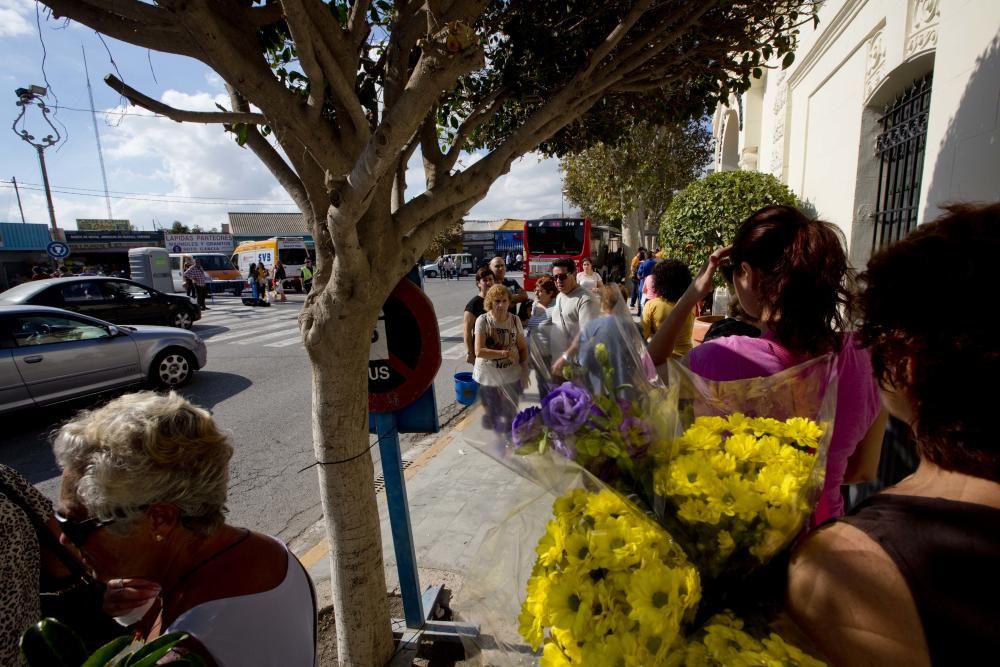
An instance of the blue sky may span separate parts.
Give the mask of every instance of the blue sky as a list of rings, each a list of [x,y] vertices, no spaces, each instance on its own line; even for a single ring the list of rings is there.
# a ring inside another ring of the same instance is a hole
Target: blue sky
[[[218,228],[229,211],[295,211],[295,207],[273,178],[248,150],[242,149],[219,126],[179,124],[129,105],[102,82],[104,76],[117,68],[123,81],[153,98],[180,108],[214,110],[215,101],[228,105],[222,80],[204,65],[191,59],[139,49],[109,38],[102,40],[86,26],[48,19],[40,12],[41,31],[36,24],[36,6],[34,0],[0,0],[0,53],[5,64],[0,77],[0,221],[21,222],[11,178],[20,184],[25,219],[30,223],[49,222],[35,150],[9,129],[19,112],[14,89],[34,84],[51,87],[46,100],[62,140],[45,152],[58,226],[74,230],[76,218],[106,218],[107,214],[82,55],[86,51],[114,218],[128,218],[136,229],[153,229],[155,223],[168,226],[175,220],[205,228]],[[488,196],[470,212],[469,218],[530,218],[561,211],[561,180],[556,161],[529,155],[514,164],[509,174],[494,184]],[[36,107],[27,112],[28,130],[41,137],[50,132]],[[408,178],[408,197],[424,190],[418,159]]]

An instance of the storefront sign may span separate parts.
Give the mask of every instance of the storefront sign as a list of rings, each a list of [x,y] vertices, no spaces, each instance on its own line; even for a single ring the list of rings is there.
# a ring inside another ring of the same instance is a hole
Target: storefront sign
[[[164,233],[164,247],[170,252],[176,253],[183,252],[207,252],[230,253],[235,247],[233,236],[229,234],[178,234]]]
[[[126,219],[76,219],[77,229],[83,231],[131,231],[130,221]]]
[[[138,247],[161,246],[163,234],[159,231],[136,232],[132,231],[71,231],[67,230],[65,239],[73,251],[109,249],[125,249]]]

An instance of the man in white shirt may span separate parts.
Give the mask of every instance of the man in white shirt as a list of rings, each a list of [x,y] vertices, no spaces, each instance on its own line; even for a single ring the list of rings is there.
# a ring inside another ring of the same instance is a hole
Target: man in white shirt
[[[561,378],[563,366],[576,354],[580,332],[589,320],[600,315],[600,304],[594,293],[579,286],[575,278],[575,263],[568,259],[561,259],[554,262],[552,268],[552,277],[559,289],[552,318],[554,327],[553,346],[553,357],[557,357],[560,347],[563,351],[552,365],[552,374]]]

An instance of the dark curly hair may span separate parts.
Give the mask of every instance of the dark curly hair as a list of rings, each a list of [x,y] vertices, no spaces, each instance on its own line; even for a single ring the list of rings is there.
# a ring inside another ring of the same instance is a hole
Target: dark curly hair
[[[668,301],[675,302],[680,298],[690,285],[693,279],[690,271],[686,264],[676,259],[669,259],[655,264],[652,272],[653,278],[653,286],[657,294]]]
[[[991,303],[982,303],[983,290],[993,291],[996,281],[996,268],[1000,252],[1000,203],[985,206],[957,205],[946,207],[946,213],[933,222],[918,226],[910,235],[873,257],[860,279],[866,289],[859,298],[863,317],[859,339],[870,348],[873,368],[881,386],[904,392],[913,409],[918,448],[923,458],[943,468],[1000,483],[1000,442],[994,419],[1000,397],[1000,340],[997,317]],[[983,381],[977,388],[962,389],[976,375]]]
[[[852,313],[853,272],[849,268],[842,234],[833,224],[809,218],[792,206],[768,206],[752,214],[739,228],[734,239],[731,261],[738,273],[743,261],[755,270],[754,292],[763,307],[762,314],[780,343],[793,353],[814,356],[840,350],[841,336]]]

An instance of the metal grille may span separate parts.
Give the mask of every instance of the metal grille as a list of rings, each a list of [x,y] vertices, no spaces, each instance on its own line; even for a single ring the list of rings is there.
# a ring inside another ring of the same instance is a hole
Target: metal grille
[[[916,225],[925,150],[931,87],[931,74],[917,81],[886,107],[884,114],[880,119],[881,131],[876,140],[876,152],[879,158],[879,181],[873,245],[873,252],[905,237]]]

